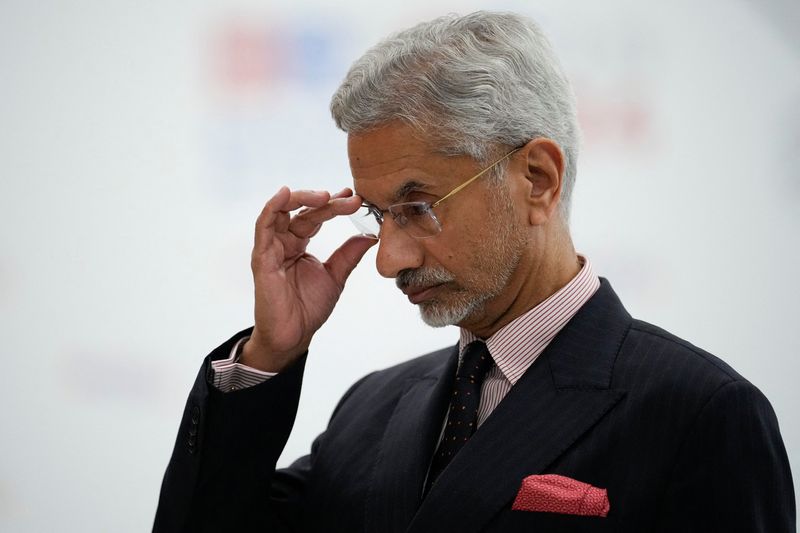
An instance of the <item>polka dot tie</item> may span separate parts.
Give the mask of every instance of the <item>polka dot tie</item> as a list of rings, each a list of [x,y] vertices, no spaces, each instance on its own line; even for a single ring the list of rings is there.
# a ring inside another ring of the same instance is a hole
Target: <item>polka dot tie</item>
[[[469,344],[465,350],[455,379],[446,426],[441,440],[433,458],[428,476],[426,491],[435,483],[436,479],[476,430],[481,386],[488,372],[494,364],[485,343],[481,341],[476,341]]]

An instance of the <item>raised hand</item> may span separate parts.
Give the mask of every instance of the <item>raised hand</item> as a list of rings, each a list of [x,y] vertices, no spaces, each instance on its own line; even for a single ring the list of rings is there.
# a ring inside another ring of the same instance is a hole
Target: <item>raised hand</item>
[[[362,200],[348,188],[333,196],[324,191],[291,191],[284,186],[267,202],[256,223],[254,245],[251,260],[255,289],[255,327],[252,335],[243,348],[241,363],[266,371],[279,372],[306,351],[314,334],[329,317],[343,289],[347,278],[369,248],[378,241],[367,237],[355,236],[343,243],[324,263],[306,252],[309,241],[319,230],[322,224],[336,216],[353,214],[359,207]],[[289,213],[299,209],[293,217]]]

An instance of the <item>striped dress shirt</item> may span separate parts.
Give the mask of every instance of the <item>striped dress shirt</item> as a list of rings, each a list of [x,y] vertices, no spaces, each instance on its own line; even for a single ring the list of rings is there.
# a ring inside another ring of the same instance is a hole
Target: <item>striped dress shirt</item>
[[[549,344],[556,335],[596,291],[600,285],[599,279],[594,273],[590,261],[583,256],[578,255],[582,267],[578,274],[566,285],[546,299],[496,332],[485,341],[490,354],[496,365],[490,370],[482,384],[477,423],[478,427],[483,423],[506,395]],[[480,339],[462,327],[460,334],[459,355],[460,359],[466,347],[472,342]]]

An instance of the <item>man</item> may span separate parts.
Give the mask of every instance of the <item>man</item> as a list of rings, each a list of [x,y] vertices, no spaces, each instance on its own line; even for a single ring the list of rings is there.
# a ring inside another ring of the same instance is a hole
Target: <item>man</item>
[[[326,192],[280,190],[267,203],[256,224],[252,263],[255,285],[255,327],[236,335],[206,358],[187,404],[156,516],[154,531],[288,531],[397,532],[460,531],[786,532],[795,530],[794,492],[787,459],[773,411],[762,393],[719,359],[651,325],[631,318],[610,287],[573,248],[568,225],[570,193],[575,179],[578,137],[574,102],[570,87],[544,37],[531,21],[515,15],[478,12],[465,17],[445,17],[415,27],[384,40],[355,63],[330,105],[338,126],[348,133],[348,153],[356,191]],[[378,273],[394,279],[430,326],[455,324],[462,328],[458,345],[364,377],[347,392],[309,454],[282,471],[274,468],[294,422],[306,356],[314,334],[330,315],[349,274],[364,254],[376,242]],[[326,220],[352,214],[366,235],[348,239],[324,264],[305,252],[308,243]]]

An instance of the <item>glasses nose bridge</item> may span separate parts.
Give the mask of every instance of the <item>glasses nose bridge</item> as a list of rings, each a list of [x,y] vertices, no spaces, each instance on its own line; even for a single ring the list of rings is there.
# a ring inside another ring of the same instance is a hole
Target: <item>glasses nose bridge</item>
[[[406,230],[408,222],[406,215],[400,210],[396,209],[396,206],[392,205],[387,208],[385,212],[389,213],[390,217],[395,224],[401,229]]]
[[[389,224],[393,224],[401,231],[409,236],[407,232],[405,223],[398,221],[398,217],[402,216],[402,213],[396,214],[388,208],[379,212],[379,216],[376,212],[376,219],[378,220],[379,232],[379,241],[383,239],[384,232],[387,225],[387,220]],[[384,216],[388,213],[389,216]]]

